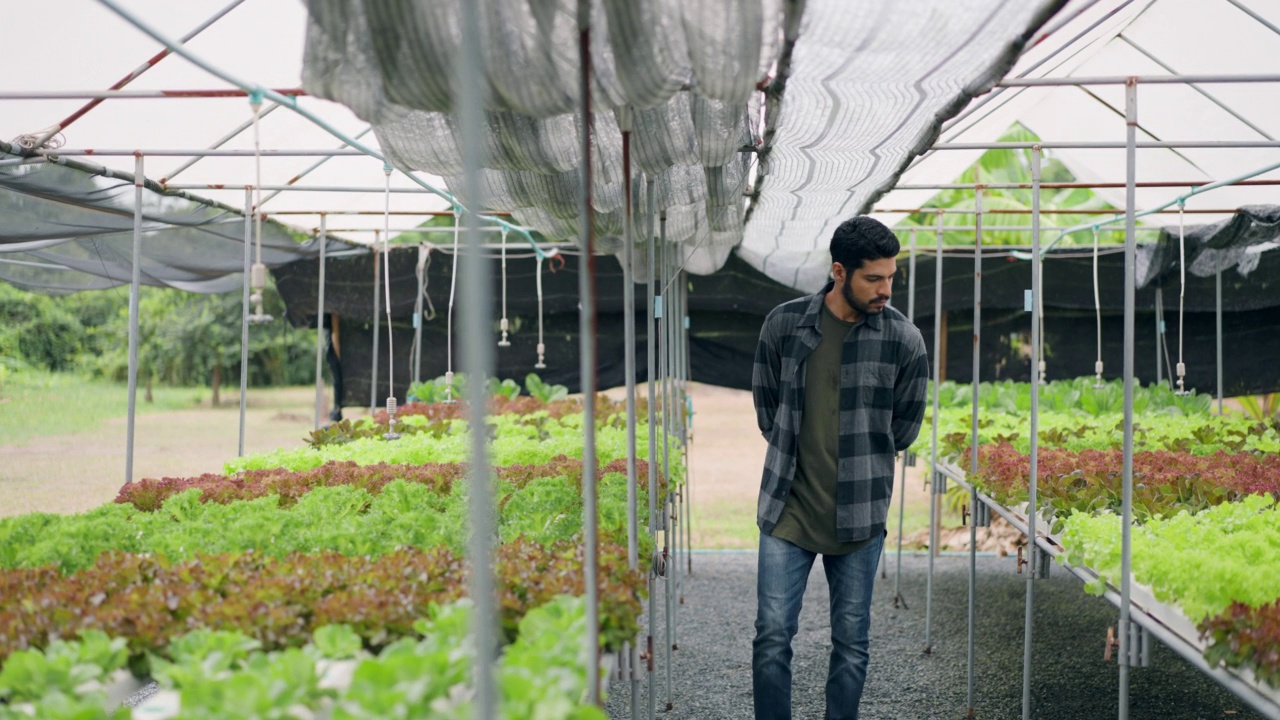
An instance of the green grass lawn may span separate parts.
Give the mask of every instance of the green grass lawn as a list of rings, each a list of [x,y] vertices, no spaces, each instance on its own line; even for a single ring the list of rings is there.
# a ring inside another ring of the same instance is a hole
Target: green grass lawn
[[[91,380],[77,375],[33,370],[9,371],[0,383],[0,444],[11,445],[33,437],[57,435],[93,429],[109,418],[127,416],[128,402],[127,385],[100,380]],[[139,413],[191,408],[209,396],[209,390],[202,388],[174,388],[157,386],[153,388],[154,403],[145,402],[142,387],[138,388],[137,407]]]

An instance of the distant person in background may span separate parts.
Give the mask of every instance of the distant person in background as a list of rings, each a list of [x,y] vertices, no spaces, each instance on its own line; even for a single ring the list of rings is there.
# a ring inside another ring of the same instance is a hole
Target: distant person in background
[[[916,440],[923,419],[928,371],[924,342],[918,329],[888,303],[900,245],[892,231],[870,217],[856,217],[838,226],[830,243],[833,280],[817,293],[778,305],[765,319],[756,353],[752,383],[759,428],[768,442],[759,501],[758,609],[753,654],[753,689],[756,720],[791,719],[792,647],[805,588],[815,558],[820,554],[830,589],[832,648],[826,691],[826,720],[857,720],[867,671],[872,590],[884,540],[894,481],[895,455]]]

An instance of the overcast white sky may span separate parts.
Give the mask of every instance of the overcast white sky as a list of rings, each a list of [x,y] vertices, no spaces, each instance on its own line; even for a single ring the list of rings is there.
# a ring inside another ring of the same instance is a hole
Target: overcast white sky
[[[94,90],[107,88],[160,50],[161,46],[95,0],[6,0],[2,6],[16,29],[0,44],[1,90],[5,92],[49,90]],[[69,127],[65,134],[67,148],[153,149],[206,147],[252,115],[246,98],[224,99],[108,100]],[[301,0],[246,0],[187,45],[195,53],[237,77],[273,88],[299,87],[307,13]],[[182,36],[230,4],[231,0],[121,0],[125,6],[174,39]],[[8,141],[54,124],[78,108],[86,100],[0,100],[0,138]],[[237,189],[199,192],[239,208],[243,203],[243,186],[253,182],[253,158],[209,158],[197,164],[174,181],[180,183],[225,183]],[[265,148],[333,148],[341,142],[283,107],[261,121],[262,143]],[[131,89],[222,89],[228,85],[176,55],[170,55],[127,87]],[[383,186],[384,176],[380,161],[363,158],[335,158],[303,182],[315,185]],[[349,207],[381,211],[384,197],[311,193],[285,193],[264,208],[313,210]],[[300,101],[351,136],[368,126],[341,105],[306,97]],[[313,163],[317,158],[263,159],[263,184],[283,183]],[[392,209],[445,210],[445,202],[430,196],[394,195]],[[157,157],[146,161],[146,176],[160,179],[186,159]],[[381,217],[330,218],[329,227],[382,227]],[[132,172],[134,159],[99,157],[91,161]],[[308,228],[317,224],[315,217],[284,216],[280,219]],[[251,130],[224,147],[252,148]],[[407,179],[393,177],[393,186],[412,187]],[[393,224],[414,225],[419,219],[393,220]],[[376,147],[372,133],[363,139]]]

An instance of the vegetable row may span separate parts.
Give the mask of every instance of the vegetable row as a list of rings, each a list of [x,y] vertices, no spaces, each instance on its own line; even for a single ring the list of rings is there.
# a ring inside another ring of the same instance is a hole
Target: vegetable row
[[[1204,655],[1211,663],[1252,670],[1258,678],[1280,689],[1280,612],[1280,574],[1258,570],[1280,566],[1280,433],[1275,423],[1257,422],[1243,417],[1209,415],[1207,396],[1176,396],[1165,388],[1148,388],[1135,395],[1143,402],[1134,422],[1132,568],[1134,580],[1149,586],[1158,600],[1177,606],[1198,628],[1209,644]],[[1087,378],[1052,384],[1041,394],[1055,400],[1041,407],[1037,468],[1038,508],[1066,549],[1065,561],[1094,569],[1102,580],[1087,589],[1101,593],[1104,582],[1120,582],[1123,418],[1113,412],[1117,383],[1094,389]],[[1030,469],[1028,426],[1029,386],[1005,383],[981,388],[977,471],[969,477],[979,489],[1007,507],[1028,501]],[[940,454],[968,471],[971,463],[971,388],[945,384],[939,392],[950,400],[939,414]],[[912,450],[927,456],[931,443],[927,426]],[[1089,398],[1086,409],[1065,406]]]
[[[249,470],[282,468],[297,471],[313,469],[331,461],[350,461],[360,465],[385,463],[414,465],[467,462],[470,456],[470,430],[468,421],[447,420],[443,430],[408,434],[395,441],[387,441],[381,436],[359,438],[315,447],[302,446],[238,458],[225,464],[227,475]],[[559,455],[581,458],[583,413],[569,414],[557,418],[542,411],[530,415],[506,414],[487,418],[485,432],[491,440],[489,451],[492,462],[499,466],[546,463]],[[627,457],[627,430],[625,421],[596,424],[596,456],[604,461]],[[665,470],[669,463],[672,478],[684,477],[677,441],[671,437],[666,448],[658,445],[660,466]],[[400,419],[398,427],[436,425],[443,421],[420,415],[409,415]],[[640,442],[638,456],[648,460],[648,443]],[[648,433],[647,423],[639,423],[637,432],[641,437]]]
[[[134,675],[153,675],[182,693],[181,717],[301,717],[318,708],[328,717],[414,717],[461,712],[470,701],[465,623],[456,637],[424,619],[466,614],[469,427],[456,404],[419,404],[403,407],[395,426],[404,436],[391,443],[378,432],[377,418],[340,426],[300,447],[232,461],[223,475],[147,480],[124,487],[115,502],[75,516],[35,514],[0,520],[0,677],[27,677],[25,690],[0,703],[0,720],[18,711],[43,717],[93,717],[92,682],[81,677],[71,689],[40,688],[38,679],[59,676],[33,658],[57,657],[69,672],[77,665],[108,667],[68,660],[67,640],[121,648]],[[487,418],[497,525],[497,591],[505,648],[502,663],[503,717],[597,718],[596,710],[579,706],[586,674],[580,657],[583,631],[526,634],[526,625],[563,622],[574,613],[559,606],[583,594],[581,404],[570,400],[511,397],[493,399],[507,412]],[[600,539],[598,586],[602,648],[614,651],[636,634],[647,577],[626,567],[626,418],[602,396],[596,402]],[[184,639],[211,627],[232,632],[257,653],[244,666],[189,671],[185,686],[165,669],[189,661]],[[366,658],[346,690],[321,690],[312,646],[331,633],[345,633]],[[678,487],[684,466],[674,441],[658,460]],[[638,461],[639,505],[647,509],[648,462]],[[642,569],[653,551],[649,533],[640,532]],[[655,468],[660,502],[669,488],[666,475]]]
[[[63,576],[51,567],[0,571],[0,660],[20,650],[44,648],[57,639],[91,629],[126,639],[132,655],[161,652],[174,637],[199,627],[236,629],[272,650],[299,645],[317,627],[338,622],[352,626],[371,650],[404,636],[431,605],[456,600],[466,594],[469,571],[462,556],[444,547],[427,550],[404,548],[377,557],[347,556],[332,552],[291,554],[277,559],[258,552],[202,554],[181,562],[162,557],[112,552],[82,571]],[[524,613],[559,594],[582,594],[583,588],[581,545],[570,541],[544,546],[524,539],[498,545],[495,569],[501,621],[509,640]],[[625,547],[611,542],[601,544],[599,582],[603,646],[614,650],[637,631],[644,576],[627,568]]]
[[[237,631],[195,630],[170,642],[167,657],[149,656],[153,675],[165,690],[177,695],[181,719],[202,720],[231,717],[353,720],[363,718],[475,717],[471,676],[476,647],[470,638],[471,608],[468,600],[431,605],[408,633],[372,657],[353,628],[341,624],[318,627],[304,645],[266,652],[260,642]],[[545,717],[569,720],[605,720],[602,710],[582,702],[587,682],[583,642],[587,625],[583,599],[562,594],[527,613],[520,619],[518,637],[502,651],[495,675],[502,719]],[[15,654],[0,673],[0,695],[11,702],[0,706],[0,720],[129,718],[129,709],[106,710],[103,689],[128,657],[123,641],[90,630],[74,641],[60,641],[44,650]]]

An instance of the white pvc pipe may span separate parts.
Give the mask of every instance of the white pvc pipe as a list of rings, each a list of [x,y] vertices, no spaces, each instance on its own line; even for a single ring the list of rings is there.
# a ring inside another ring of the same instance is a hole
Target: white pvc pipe
[[[1123,366],[1124,390],[1124,405],[1122,503],[1121,530],[1122,534],[1121,571],[1121,596],[1119,630],[1119,720],[1128,720],[1129,712],[1130,617],[1132,541],[1131,537],[1133,477],[1134,429],[1134,345],[1136,242],[1133,231],[1135,227],[1136,136],[1137,116],[1137,82],[1130,82],[1125,86],[1127,151],[1126,156],[1126,171],[1128,186],[1126,190],[1126,225],[1124,295],[1124,330],[1125,336]]]
[[[460,259],[461,325],[473,330],[462,334],[462,352],[468,383],[471,452],[469,500],[470,533],[468,558],[471,571],[470,593],[473,604],[472,628],[475,651],[472,674],[475,690],[475,718],[498,718],[501,713],[501,698],[494,673],[499,636],[497,608],[495,604],[494,551],[494,492],[485,428],[487,403],[481,400],[486,392],[486,378],[494,367],[491,340],[482,329],[491,327],[492,278],[478,249],[480,218],[468,213],[463,220],[470,231],[465,234],[466,250]],[[454,99],[459,121],[464,168],[464,181],[468,198],[480,198],[482,192],[479,175],[483,162],[483,111],[487,84],[484,78],[478,3],[459,3],[462,41],[455,62],[458,89]]]
[[[245,187],[245,213],[242,300],[240,379],[239,431],[238,456],[243,458],[245,451],[247,394],[248,360],[250,299],[251,257],[255,209],[253,201],[253,188]]]
[[[591,4],[589,0],[578,0],[576,17],[579,36],[579,89],[581,106],[580,153],[582,175],[579,219],[581,230],[580,238],[582,254],[579,263],[580,328],[580,376],[583,399],[583,480],[582,487],[584,506],[584,578],[587,621],[585,648],[587,667],[587,702],[598,706],[601,700],[599,650],[598,565],[597,463],[595,437],[596,343],[596,307],[593,246],[594,216],[592,205],[592,108],[591,95],[590,16]]]
[[[318,274],[318,291],[316,329],[317,333],[316,346],[315,375],[315,410],[314,429],[318,430],[321,426],[324,402],[324,383],[322,369],[324,339],[326,250],[327,246],[326,216],[321,214],[321,222],[319,235],[320,245],[320,252]]]
[[[140,286],[143,211],[142,213],[143,192],[145,183],[143,155],[138,155],[135,164],[135,199],[131,278],[129,302],[128,377],[128,401],[126,467],[125,484],[132,482],[135,439],[136,398],[138,363]]]

